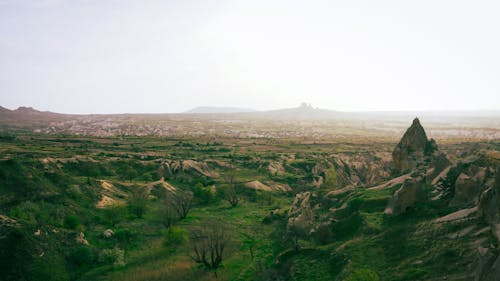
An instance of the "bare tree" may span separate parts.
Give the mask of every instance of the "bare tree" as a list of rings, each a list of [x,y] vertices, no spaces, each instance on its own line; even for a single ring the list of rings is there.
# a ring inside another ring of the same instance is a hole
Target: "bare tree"
[[[175,208],[180,219],[184,219],[187,215],[192,206],[193,198],[193,193],[190,191],[177,191],[172,201]]]
[[[191,241],[193,252],[191,257],[196,263],[200,263],[206,268],[210,270],[214,270],[215,277],[217,278],[217,273],[216,271],[222,262],[227,244],[229,240],[229,236],[221,223],[210,223],[208,226],[193,230],[191,236]]]
[[[148,198],[149,194],[148,190],[144,188],[136,188],[132,193],[129,199],[128,206],[129,209],[131,213],[132,213],[139,218],[142,218],[147,209]]]
[[[167,199],[164,207],[162,217],[163,217],[162,221],[165,227],[169,228],[170,226],[174,225],[179,218],[177,210],[174,205],[172,201]]]
[[[237,192],[236,188],[237,184],[236,179],[236,169],[233,167],[225,174],[224,179],[226,185],[227,183],[227,187],[223,188],[222,191],[223,198],[230,203],[232,207],[236,207],[239,203],[241,198],[240,197]]]

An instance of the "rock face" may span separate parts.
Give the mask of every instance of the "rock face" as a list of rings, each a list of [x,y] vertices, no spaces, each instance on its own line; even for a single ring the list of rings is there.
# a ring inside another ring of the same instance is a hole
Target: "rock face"
[[[419,119],[415,118],[411,126],[407,130],[394,150],[392,154],[393,159],[396,170],[400,172],[413,169],[417,166],[418,163],[423,161],[424,156],[431,154],[433,150],[437,150],[437,146],[434,140],[428,140],[424,129],[421,125]]]
[[[374,155],[370,153],[353,155],[347,154],[341,154],[335,155],[327,160],[324,159],[317,162],[315,166],[311,170],[314,180],[313,184],[318,187],[327,184],[327,185],[333,183],[333,188],[338,189],[350,186],[369,186],[380,182],[390,177],[390,169],[388,168],[390,161],[390,153]]]
[[[422,188],[423,184],[423,180],[420,176],[415,178],[410,178],[405,181],[400,189],[397,190],[389,202],[387,207],[384,213],[390,215],[398,215],[404,213],[407,209],[411,207],[416,203],[425,200],[425,194]]]
[[[480,182],[473,177],[471,177],[464,173],[461,173],[458,177],[455,183],[455,195],[453,201],[454,204],[463,204],[471,202],[477,199],[477,198],[480,193],[481,189]]]

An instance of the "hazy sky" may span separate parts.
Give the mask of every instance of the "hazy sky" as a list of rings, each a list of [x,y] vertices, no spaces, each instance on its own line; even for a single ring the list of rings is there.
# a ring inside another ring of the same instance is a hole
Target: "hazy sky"
[[[0,105],[11,108],[23,105],[51,111],[71,113],[178,112],[197,106],[230,106],[266,109],[297,106],[304,101],[316,107],[344,110],[415,110],[500,109],[500,1],[292,1],[288,0],[278,1],[212,1],[42,0],[0,0]]]

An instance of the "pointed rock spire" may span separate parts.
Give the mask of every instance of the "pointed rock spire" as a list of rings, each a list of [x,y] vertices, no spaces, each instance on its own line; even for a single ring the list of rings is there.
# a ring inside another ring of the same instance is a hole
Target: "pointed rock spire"
[[[416,167],[417,163],[421,161],[426,153],[426,149],[429,145],[429,140],[427,139],[427,135],[418,118],[415,118],[412,123],[412,124],[407,130],[398,144],[395,148],[392,154],[393,159],[396,169],[400,172],[412,169]]]

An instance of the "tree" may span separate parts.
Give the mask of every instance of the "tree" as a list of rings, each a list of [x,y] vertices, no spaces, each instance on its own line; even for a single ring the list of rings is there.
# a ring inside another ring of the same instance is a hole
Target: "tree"
[[[213,270],[216,278],[217,278],[217,274],[216,270],[219,268],[224,256],[224,251],[229,241],[229,237],[225,229],[221,223],[211,223],[205,227],[193,230],[191,236],[192,253],[191,257],[195,262],[203,265],[206,269]]]
[[[245,238],[243,241],[244,247],[248,249],[250,254],[251,259],[253,262],[254,258],[254,249],[257,244],[258,241],[254,235],[251,235],[246,233],[242,233],[242,234]]]
[[[179,218],[178,213],[172,201],[167,199],[165,203],[165,205],[162,216],[162,223],[163,223],[165,227],[169,228],[175,224],[178,219]]]
[[[138,176],[138,175],[137,171],[129,166],[126,166],[125,170],[124,168],[124,177],[130,181],[131,182],[134,178]]]
[[[237,182],[236,181],[236,168],[232,168],[225,174],[224,179],[225,183],[227,186],[222,189],[222,195],[223,199],[229,202],[232,207],[236,207],[239,203],[240,201],[240,197],[236,189]]]
[[[224,199],[230,203],[231,207],[235,207],[239,204],[240,200],[240,198],[236,191],[237,190],[233,187],[226,187],[222,189],[222,195]]]
[[[114,227],[117,224],[124,220],[127,215],[127,210],[125,206],[122,206],[117,204],[113,204],[113,205],[107,207],[107,208],[103,209],[103,214],[104,220],[112,226]]]
[[[173,205],[175,208],[180,219],[184,219],[187,215],[192,206],[193,197],[193,193],[190,191],[182,191],[178,190],[174,196],[173,200],[172,201]]]
[[[148,197],[149,195],[147,189],[143,188],[136,188],[132,193],[132,194],[129,200],[129,205],[128,205],[130,212],[137,216],[138,218],[142,218],[147,208]]]

